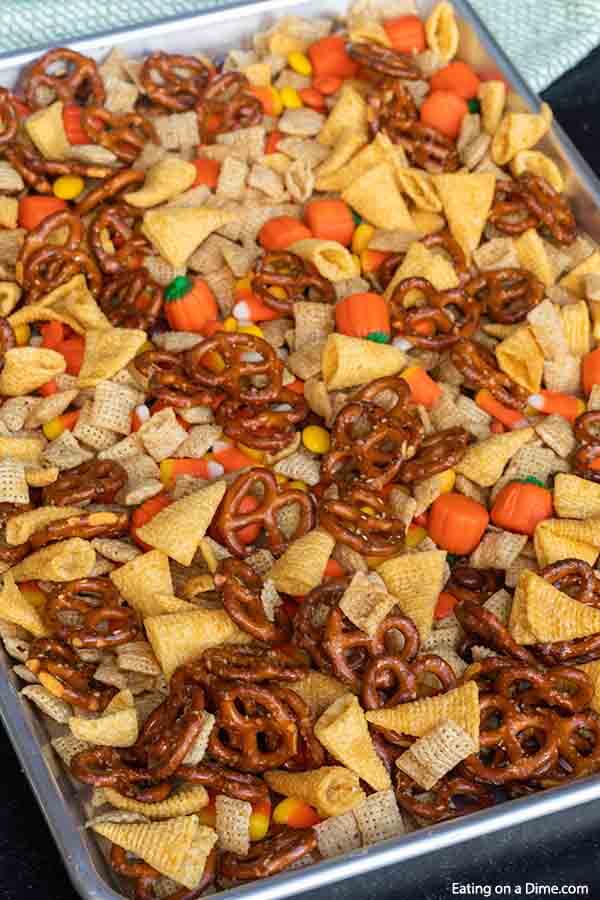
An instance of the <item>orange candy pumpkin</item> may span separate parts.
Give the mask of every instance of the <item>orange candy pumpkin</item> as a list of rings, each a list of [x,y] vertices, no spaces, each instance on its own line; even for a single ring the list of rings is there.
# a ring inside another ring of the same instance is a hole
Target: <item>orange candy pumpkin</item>
[[[390,320],[388,306],[383,296],[370,292],[366,292],[350,295],[339,301],[336,307],[336,326],[338,331],[347,335],[371,340],[381,343],[387,343],[390,338]]]
[[[439,547],[453,554],[462,555],[471,553],[478,545],[487,527],[489,520],[488,512],[483,505],[464,495],[453,492],[443,494],[435,500],[430,509],[428,530],[431,538]]]
[[[540,522],[553,516],[552,494],[535,478],[519,481],[513,481],[506,485],[498,494],[491,511],[491,520],[493,524],[508,531],[531,536]]]

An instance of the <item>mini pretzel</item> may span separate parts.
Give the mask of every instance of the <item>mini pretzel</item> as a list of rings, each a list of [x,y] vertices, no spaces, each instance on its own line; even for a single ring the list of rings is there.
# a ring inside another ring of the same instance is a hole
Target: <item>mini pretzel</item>
[[[479,302],[460,288],[438,291],[427,279],[419,277],[411,277],[403,280],[398,284],[390,298],[390,310],[393,328],[400,334],[405,336],[414,345],[421,348],[440,351],[449,348],[462,337],[470,337],[477,329],[481,313],[481,306]],[[405,309],[403,304],[408,293],[417,290],[425,295],[425,305]]]
[[[386,655],[375,657],[369,661],[364,671],[361,688],[361,704],[365,709],[370,710],[393,707],[403,703],[417,700],[416,677],[409,664],[397,656]]]
[[[123,272],[106,281],[99,294],[98,301],[103,312],[114,326],[137,329],[148,331],[155,325],[163,306],[163,297],[161,288],[151,277],[148,271],[144,268]]]
[[[566,718],[560,718],[557,723],[559,746],[559,755],[561,764],[567,763],[568,772],[571,777],[581,777],[597,772],[600,767],[600,720],[593,712],[581,712]]]
[[[570,714],[580,712],[588,707],[594,691],[593,686],[587,674],[582,670],[571,667],[556,667],[544,673],[532,667],[520,665],[500,669],[494,683],[493,692],[513,700],[521,706],[537,706],[545,704]]]
[[[83,513],[59,520],[51,522],[33,534],[30,539],[31,549],[38,549],[52,542],[74,537],[89,539],[100,537],[118,537],[128,532],[129,524],[129,516],[127,512],[102,511],[102,512]]]
[[[466,599],[455,607],[455,613],[461,625],[467,633],[476,637],[478,642],[527,665],[535,664],[534,657],[526,648],[516,643],[508,630],[493,613],[469,599]]]
[[[388,646],[392,635],[401,634],[404,640],[404,645],[400,651],[395,650],[395,655],[403,662],[414,660],[419,647],[419,639],[418,630],[410,618],[397,614],[388,614],[379,624],[374,633],[370,635],[353,625],[338,606],[330,611],[325,625],[323,647],[329,657],[334,675],[355,691],[360,690],[362,677],[370,660],[389,654],[390,650]]]
[[[276,698],[284,702],[294,717],[298,731],[298,750],[295,756],[286,762],[283,767],[284,769],[305,771],[319,768],[326,763],[326,752],[314,734],[315,718],[305,700],[293,689],[284,685],[274,685],[271,689]]]
[[[67,642],[76,648],[106,648],[116,646],[136,640],[140,631],[135,610],[119,606],[120,594],[108,579],[91,577],[68,582],[49,597],[44,612],[45,617],[57,637]],[[65,624],[62,616],[65,612],[78,614],[81,618],[81,624]]]
[[[102,207],[89,227],[88,238],[90,246],[103,272],[110,275],[116,275],[141,267],[145,255],[150,249],[147,240],[137,231],[136,226],[140,220],[139,213],[124,205]],[[107,245],[112,245],[114,252],[107,251]]]
[[[558,243],[570,245],[575,239],[577,232],[577,225],[572,212],[565,198],[553,188],[547,180],[541,176],[526,171],[518,179],[519,187],[523,192],[523,199],[530,210]]]
[[[250,774],[237,771],[204,759],[200,764],[180,766],[175,774],[185,783],[198,784],[208,787],[217,792],[244,801],[254,803],[265,799],[268,795],[268,788],[265,782],[259,778]]]
[[[421,481],[456,465],[464,456],[470,437],[464,428],[458,426],[430,434],[420,444],[414,457],[403,463],[398,476],[398,480],[403,483],[408,484]]]
[[[441,231],[428,235],[421,239],[420,243],[429,248],[440,249],[448,256],[458,276],[461,286],[469,280],[470,270],[464,252],[458,243],[451,235],[447,228]],[[377,278],[382,288],[386,288],[391,282],[397,270],[407,254],[398,252],[388,254],[377,270]]]
[[[11,95],[9,91],[4,88],[0,88],[0,147],[10,143],[14,139],[18,129],[18,114]]]
[[[268,405],[244,404],[235,399],[226,400],[218,406],[215,416],[217,424],[221,425],[224,434],[233,441],[264,451],[279,451],[290,445],[297,435],[296,426],[306,418],[309,412],[308,405],[302,396],[289,389],[282,387],[276,400]]]
[[[161,877],[160,873],[147,863],[137,859],[134,861],[129,859],[125,849],[113,843],[110,852],[109,861],[113,870],[120,876],[134,879],[134,900],[147,900],[154,897],[154,886]]]
[[[600,581],[596,576],[595,571],[585,560],[575,559],[565,559],[546,566],[540,572],[540,576],[549,582],[555,587],[579,602],[600,608]]]
[[[0,562],[5,563],[11,566],[25,558],[31,553],[31,545],[29,541],[23,544],[15,546],[8,544],[3,536],[0,536]]]
[[[288,617],[282,608],[278,607],[275,613],[275,621],[271,622],[267,617],[261,596],[263,584],[262,580],[251,567],[236,559],[227,559],[222,562],[220,574],[215,577],[215,585],[221,588],[224,608],[239,627],[257,640],[268,644],[284,642],[289,639],[291,629]]]
[[[240,532],[250,526],[259,526],[268,547],[275,556],[280,555],[290,542],[306,534],[314,527],[315,521],[314,505],[310,496],[302,491],[293,489],[286,489],[278,484],[274,474],[269,469],[253,468],[239,476],[228,488],[216,514],[214,524],[216,533],[234,555],[242,558],[252,553],[255,543],[245,544],[240,540]],[[294,504],[299,510],[299,518],[294,534],[288,538],[281,530],[277,514],[286,507]],[[256,503],[250,511],[243,511],[247,497],[252,497]],[[257,489],[262,489],[262,495],[257,497]]]
[[[415,121],[418,119],[418,111],[414,100],[408,89],[402,82],[395,79],[383,78],[375,90],[370,92],[367,96],[367,118],[370,131],[373,136],[382,131],[386,133],[393,142],[396,131],[397,122]]]
[[[81,121],[83,129],[90,139],[90,143],[102,146],[114,153],[121,161],[128,163],[133,163],[142,151],[146,143],[159,143],[156,131],[150,120],[138,113],[128,113],[118,114],[96,105],[82,110]]]
[[[99,746],[81,751],[71,759],[70,770],[73,777],[82,782],[97,787],[111,787],[120,792],[141,802],[159,802],[165,799],[171,794],[173,787],[170,783],[151,784],[152,778],[147,769],[135,768],[125,763],[120,752],[110,747]]]
[[[170,406],[180,409],[188,408],[199,405],[212,405],[217,397],[191,381],[187,376],[183,368],[181,355],[164,351],[149,350],[136,357],[134,364],[142,376],[148,379],[147,392],[151,397],[167,402]]]
[[[184,354],[184,367],[190,378],[201,385],[212,388],[222,388],[231,396],[243,402],[268,403],[276,399],[282,387],[282,364],[273,347],[263,339],[250,334],[219,332]],[[258,376],[267,383],[261,386],[255,384]]]
[[[309,654],[315,666],[324,672],[332,671],[331,661],[324,647],[324,627],[330,611],[336,608],[349,583],[350,578],[331,578],[315,588],[306,595],[299,607],[294,618],[294,631],[293,640],[294,644]]]
[[[394,122],[394,132],[388,135],[393,142],[401,145],[405,150],[410,162],[414,165],[434,174],[457,171],[460,166],[460,160],[455,142],[434,128],[423,123],[406,120]]]
[[[334,287],[328,280],[321,276],[314,265],[289,251],[278,250],[266,252],[256,263],[252,280],[252,290],[272,309],[284,316],[293,314],[294,303],[305,299],[307,289],[311,300],[334,304],[336,297]],[[279,297],[273,289],[286,292],[284,298]]]
[[[45,246],[30,255],[23,269],[23,286],[27,294],[27,303],[34,303],[60,285],[64,284],[78,274],[84,274],[89,288],[92,294],[96,295],[100,292],[102,285],[102,276],[92,257],[84,249],[70,250],[64,247]]]
[[[503,580],[501,574],[492,569],[479,569],[465,565],[459,565],[452,568],[451,576],[444,589],[460,601],[467,599],[475,603],[482,604],[501,587]]]
[[[102,184],[86,193],[76,205],[75,210],[79,216],[85,216],[106,201],[119,197],[123,192],[131,190],[145,181],[145,172],[133,169],[119,171],[104,180]]]
[[[209,739],[209,753],[216,760],[244,772],[256,773],[280,767],[296,754],[298,746],[298,729],[289,708],[266,687],[256,684],[248,684],[241,682],[224,682],[214,694],[216,722]]]
[[[600,633],[571,640],[535,644],[530,647],[531,651],[544,665],[551,666],[568,663],[576,665],[600,659]]]
[[[485,785],[463,776],[444,776],[427,792],[400,769],[396,771],[396,798],[400,807],[416,818],[431,824],[448,820],[492,806],[496,802],[494,793]]]
[[[600,471],[595,464],[600,455],[600,432],[597,427],[600,422],[600,410],[585,412],[574,421],[574,436],[581,445],[576,451],[572,459],[573,470],[581,477],[596,482],[600,482]]]
[[[486,388],[500,402],[514,409],[522,409],[525,405],[529,396],[527,390],[519,385],[503,372],[498,369],[494,356],[478,342],[462,339],[450,349],[450,357],[452,362],[462,375],[468,387],[474,389]]]
[[[286,869],[317,849],[317,837],[314,828],[294,829],[288,828],[252,845],[246,857],[229,852],[224,853],[221,859],[220,872],[226,878],[235,881],[251,881],[255,879],[272,876]]]
[[[30,257],[37,251],[46,247],[50,244],[63,247],[68,250],[77,250],[82,244],[84,237],[84,227],[80,217],[70,210],[63,209],[46,217],[32,230],[27,234],[20,253],[20,261],[25,268]],[[59,246],[57,242],[59,237],[63,240]]]
[[[532,211],[526,202],[524,193],[519,184],[509,180],[497,180],[492,207],[487,220],[500,232],[511,235],[519,235],[532,228],[536,228],[539,224],[539,219]]]
[[[205,143],[210,142],[216,134],[225,133],[259,124],[263,117],[263,108],[259,99],[250,92],[250,85],[247,78],[240,71],[227,71],[213,77],[204,92],[197,108]]]
[[[152,102],[172,112],[184,112],[194,108],[202,98],[211,74],[207,65],[195,57],[161,52],[155,52],[147,57],[140,73],[140,81],[144,90]]]
[[[421,654],[411,664],[411,669],[417,680],[417,697],[428,696],[434,696],[440,693],[444,693],[456,686],[457,680],[453,669],[443,658],[435,654]],[[437,682],[437,686],[431,682]]]
[[[279,648],[267,648],[243,645],[215,646],[203,652],[199,664],[206,672],[208,686],[212,683],[211,679],[248,681],[254,683],[265,681],[290,682],[297,681],[306,675],[306,666]],[[232,559],[226,562],[237,562]]]
[[[26,664],[28,669],[36,675],[47,673],[53,678],[49,686],[51,693],[74,706],[90,712],[102,712],[118,690],[111,686],[105,686],[93,680],[95,666],[82,661],[70,646],[57,638],[38,638],[31,644]]]
[[[513,324],[523,321],[529,312],[543,300],[545,292],[544,286],[532,272],[518,268],[502,268],[481,273],[466,284],[465,289],[468,295],[478,300],[493,321],[504,324]]]
[[[340,499],[327,499],[322,501],[319,511],[319,523],[335,540],[350,547],[364,556],[376,556],[384,559],[395,554],[403,543],[406,526],[402,521],[394,516],[387,501],[377,493],[359,484],[347,488],[341,492]]]
[[[365,68],[394,79],[409,80],[418,80],[422,77],[419,69],[411,55],[402,53],[375,43],[351,43],[347,45],[348,55],[358,63]]]
[[[66,103],[77,103],[83,106],[90,101],[101,106],[105,98],[104,86],[95,61],[72,50],[64,48],[58,48],[49,51],[34,62],[27,73],[23,83],[23,89],[27,103],[34,111],[43,105],[38,98],[38,89],[43,87],[53,92],[54,96],[53,100],[60,100]]]
[[[41,194],[51,194],[53,189],[51,183],[44,175],[32,168],[28,155],[22,144],[11,144],[3,145],[3,151],[7,160],[11,165],[21,176],[26,186]]]
[[[45,503],[49,505],[65,506],[78,505],[85,502],[112,503],[117,493],[125,484],[127,480],[127,472],[117,461],[95,459],[61,473],[55,482],[43,489],[43,498]]]
[[[26,184],[39,193],[47,194],[53,191],[52,185],[46,176],[57,177],[64,175],[77,175],[83,178],[90,178],[102,180],[108,178],[114,171],[113,167],[81,162],[76,160],[66,160],[62,161],[45,159],[31,146],[23,144],[13,144],[5,146],[4,151],[6,157],[11,164],[21,175]]]
[[[521,712],[513,701],[496,694],[488,694],[480,697],[481,730],[480,735],[481,752],[468,757],[463,763],[464,771],[478,780],[491,784],[500,785],[513,781],[524,781],[545,773],[555,765],[558,757],[558,738],[555,715],[550,711],[533,711]]]

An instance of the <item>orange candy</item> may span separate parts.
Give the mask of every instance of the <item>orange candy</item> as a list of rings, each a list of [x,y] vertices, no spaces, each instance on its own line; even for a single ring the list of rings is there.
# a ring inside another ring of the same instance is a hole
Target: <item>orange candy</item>
[[[441,548],[454,554],[463,555],[471,553],[478,545],[489,523],[489,516],[485,507],[481,504],[470,498],[458,493],[451,492],[442,495],[435,500],[430,509],[429,518],[429,534],[432,540]]]

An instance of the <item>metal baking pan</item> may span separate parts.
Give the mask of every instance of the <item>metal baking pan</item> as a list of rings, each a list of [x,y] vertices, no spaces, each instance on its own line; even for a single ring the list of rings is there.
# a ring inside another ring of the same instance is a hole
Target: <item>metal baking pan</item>
[[[105,860],[93,835],[85,829],[87,789],[76,787],[51,749],[48,727],[32,706],[20,700],[18,689],[24,685],[13,675],[8,657],[0,649],[0,715],[36,797],[76,890],[87,900],[120,900],[117,879]],[[390,865],[600,798],[600,774],[483,811],[452,822],[430,827],[337,858],[221,893],[224,900],[277,900]],[[149,26],[97,35],[69,43],[74,49],[100,59],[116,45],[130,55],[141,55],[155,49],[177,52],[204,51],[218,56],[233,47],[245,47],[255,32],[266,28],[284,14],[312,16],[340,16],[346,11],[346,0],[256,0],[248,3],[226,3],[197,15],[167,19]],[[515,109],[537,110],[540,101],[526,85],[465,0],[453,0],[461,28],[460,56],[483,72],[500,74],[510,86],[509,104]],[[543,148],[557,160],[566,177],[567,191],[581,228],[600,242],[600,183],[561,129],[555,125]],[[36,47],[20,53],[0,55],[0,85],[14,87],[21,69],[47,47]],[[415,0],[419,13],[427,15],[436,3],[431,0]]]

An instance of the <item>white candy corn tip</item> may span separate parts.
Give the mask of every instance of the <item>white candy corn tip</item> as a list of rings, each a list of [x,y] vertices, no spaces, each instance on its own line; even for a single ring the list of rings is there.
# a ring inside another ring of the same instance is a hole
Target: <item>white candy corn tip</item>
[[[223,475],[225,470],[223,466],[219,463],[212,460],[208,462],[207,470],[210,478],[217,478]]]
[[[392,345],[398,349],[406,351],[412,349],[412,345],[410,341],[403,337],[397,337],[392,341]]]
[[[534,409],[543,410],[544,406],[544,399],[542,395],[539,394],[529,395],[528,401],[529,405],[533,407]]]
[[[248,305],[245,301],[241,301],[234,305],[232,310],[232,314],[236,320],[241,321],[245,321],[249,320],[250,316],[250,310]]]

